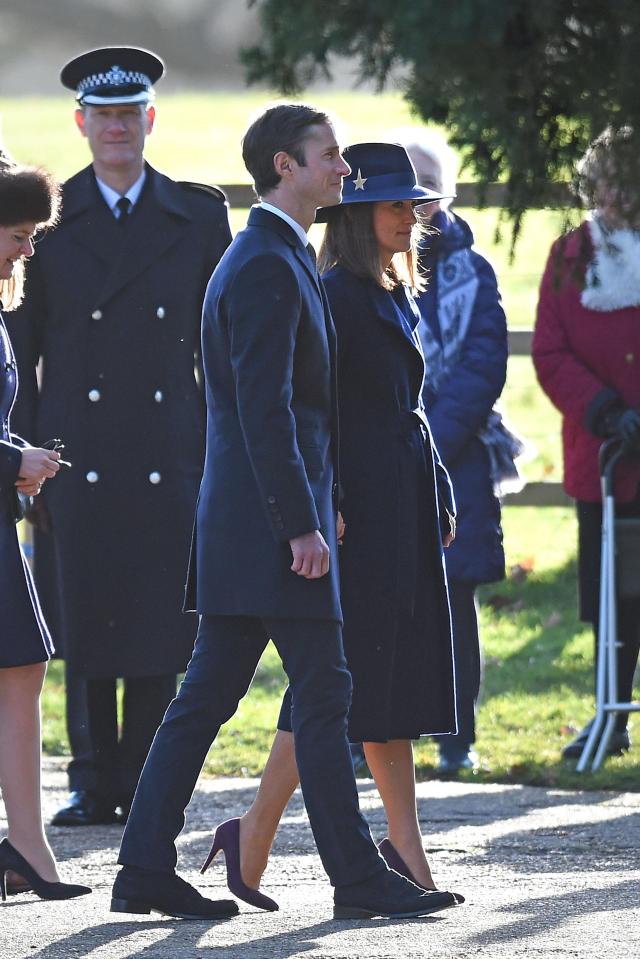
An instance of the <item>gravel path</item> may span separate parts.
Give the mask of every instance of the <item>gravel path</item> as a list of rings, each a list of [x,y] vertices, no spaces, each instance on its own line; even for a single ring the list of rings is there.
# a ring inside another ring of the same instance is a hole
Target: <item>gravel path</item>
[[[129,917],[108,912],[120,828],[49,829],[49,835],[67,878],[93,885],[94,895],[66,903],[45,903],[30,895],[21,895],[0,906],[0,958],[5,959],[49,959],[141,957],[145,959],[371,959],[449,959],[482,955],[482,959],[582,957],[592,959],[638,959],[640,952],[640,793],[584,793],[525,787],[432,782],[419,784],[419,812],[434,874],[441,886],[463,891],[468,901],[460,908],[419,920],[334,921],[331,917],[331,889],[318,861],[299,792],[294,796],[281,827],[263,886],[282,905],[279,913],[263,913],[242,904],[239,918],[216,924],[183,922],[162,917]],[[256,780],[203,780],[194,797],[180,844],[180,871],[213,898],[227,896],[223,866],[216,863],[203,878],[198,873],[216,823],[243,810],[254,794]],[[65,794],[64,761],[47,759],[45,770],[45,811],[49,818]],[[360,799],[377,840],[385,834],[384,816],[373,784],[360,781]]]

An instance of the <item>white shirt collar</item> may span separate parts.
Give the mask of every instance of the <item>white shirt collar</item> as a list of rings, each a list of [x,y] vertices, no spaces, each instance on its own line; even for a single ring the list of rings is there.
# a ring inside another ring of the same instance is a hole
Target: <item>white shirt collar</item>
[[[146,179],[146,171],[144,168],[141,175],[123,195],[114,190],[96,176],[96,181],[99,189],[104,199],[112,213],[116,216],[116,205],[122,196],[126,196],[130,201],[132,209],[138,200]]]
[[[281,209],[263,200],[258,205],[262,208],[278,216],[286,222],[294,231],[301,241],[305,249],[309,242],[308,236],[300,224]]]

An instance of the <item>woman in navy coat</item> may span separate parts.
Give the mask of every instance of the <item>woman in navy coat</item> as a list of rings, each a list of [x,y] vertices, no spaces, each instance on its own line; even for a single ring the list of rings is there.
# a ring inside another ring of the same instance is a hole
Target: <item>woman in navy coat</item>
[[[340,422],[340,477],[343,495],[338,525],[345,654],[354,680],[348,738],[363,743],[367,761],[384,803],[390,835],[379,846],[389,865],[425,888],[434,888],[417,820],[412,740],[426,734],[455,732],[456,724],[450,619],[442,549],[453,537],[455,508],[450,483],[433,444],[421,400],[424,365],[416,329],[420,316],[410,291],[421,286],[416,267],[416,220],[413,204],[440,199],[440,195],[416,186],[415,172],[403,147],[381,143],[353,145],[343,153],[353,172],[345,181],[342,205],[323,212],[328,224],[319,260],[338,337],[338,403]],[[255,803],[240,821],[239,849],[231,852],[248,887],[258,886],[281,814],[298,781],[291,730],[291,700],[285,695],[273,747]]]
[[[0,895],[6,900],[6,876],[10,872],[19,876],[43,899],[66,899],[90,892],[89,887],[60,883],[55,860],[44,834],[40,798],[40,733],[39,700],[47,662],[54,648],[42,615],[32,579],[18,540],[16,524],[21,512],[21,497],[38,495],[45,480],[53,478],[60,468],[58,451],[30,447],[11,431],[9,417],[17,391],[16,363],[8,335],[0,315],[0,760],[0,781],[8,825],[8,837],[0,841]],[[23,259],[33,254],[32,237],[38,227],[49,225],[56,217],[59,190],[48,175],[41,171],[17,167],[0,154],[0,291],[9,309],[18,304],[22,294]]]

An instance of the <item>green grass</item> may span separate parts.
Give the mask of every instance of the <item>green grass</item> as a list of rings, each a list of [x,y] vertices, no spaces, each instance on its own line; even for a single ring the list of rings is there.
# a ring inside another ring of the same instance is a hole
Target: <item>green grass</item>
[[[479,773],[463,775],[471,781],[494,781],[564,787],[640,789],[640,753],[637,747],[625,757],[610,759],[597,774],[578,775],[559,760],[561,749],[592,714],[592,640],[589,630],[576,620],[575,521],[572,509],[553,508],[541,509],[508,507],[503,513],[509,568],[516,571],[507,581],[481,589],[481,625],[485,667],[481,705],[478,720],[478,750],[482,761]],[[242,702],[237,714],[222,730],[206,761],[205,772],[209,775],[256,776],[262,771],[273,734],[285,681],[275,650],[269,645],[248,695]],[[52,663],[43,698],[45,751],[59,755],[67,750],[63,721],[62,664]],[[435,744],[425,740],[415,747],[418,777],[430,779],[436,762]],[[630,730],[640,737],[640,721],[632,717]],[[520,580],[522,568],[529,573]]]

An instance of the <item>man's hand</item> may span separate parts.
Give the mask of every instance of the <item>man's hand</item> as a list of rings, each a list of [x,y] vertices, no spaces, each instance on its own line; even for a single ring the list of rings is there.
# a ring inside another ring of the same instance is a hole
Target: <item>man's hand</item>
[[[342,514],[338,511],[337,515],[336,524],[336,532],[338,545],[342,545],[343,538],[345,533],[346,527]]]
[[[329,569],[330,551],[321,533],[317,530],[289,540],[293,558],[291,569],[298,575],[308,579],[316,579],[326,575]]]
[[[14,484],[20,492],[26,495],[38,495],[45,480],[54,477],[60,468],[58,461],[60,457],[60,453],[54,450],[38,448],[27,448],[22,451],[22,455],[18,478]]]

